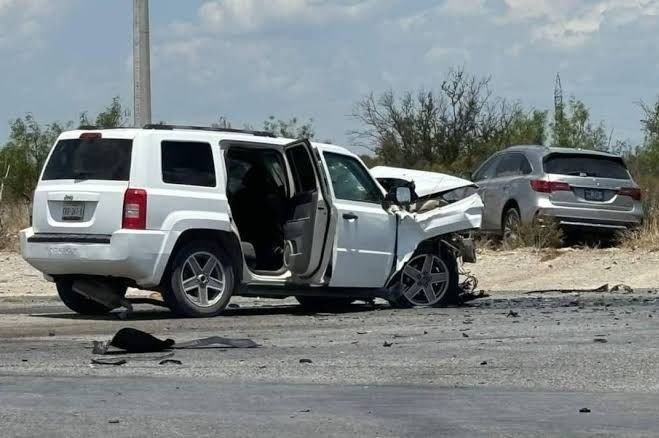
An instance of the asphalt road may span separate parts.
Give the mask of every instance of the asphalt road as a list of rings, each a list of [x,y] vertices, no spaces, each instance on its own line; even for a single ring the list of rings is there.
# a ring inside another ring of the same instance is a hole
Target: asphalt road
[[[289,301],[238,300],[240,307],[229,311],[227,315],[210,319],[171,319],[168,312],[144,305],[126,322],[112,316],[97,319],[73,315],[54,302],[0,302],[0,436],[112,436],[450,436],[656,436],[659,430],[659,352],[659,295],[652,290],[627,294],[564,294],[489,298],[461,308],[394,310],[385,305],[355,307],[351,313],[307,315]],[[158,354],[122,355],[128,362],[121,366],[92,365],[91,340],[108,340],[120,327],[136,327],[179,342],[207,336],[248,337],[263,345],[257,349],[176,350],[174,357],[183,364],[159,365]]]

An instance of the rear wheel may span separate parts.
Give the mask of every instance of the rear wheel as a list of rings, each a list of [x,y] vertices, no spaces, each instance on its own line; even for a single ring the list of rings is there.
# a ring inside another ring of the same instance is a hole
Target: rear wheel
[[[520,238],[519,233],[521,222],[521,215],[516,207],[510,207],[504,212],[502,224],[502,232],[503,240],[504,244],[511,245],[516,245],[519,241]]]
[[[235,273],[231,259],[224,249],[212,242],[196,241],[187,244],[180,249],[175,256],[169,278],[163,294],[166,303],[172,311],[182,316],[195,317],[206,317],[218,315],[224,310],[230,299],[234,289]]]
[[[74,312],[84,315],[103,315],[109,313],[112,309],[104,305],[90,299],[76,292],[73,288],[74,281],[70,279],[58,280],[56,283],[56,287],[60,298],[65,305]],[[117,295],[124,296],[126,292],[126,287],[116,285],[115,287]]]
[[[323,297],[300,296],[296,296],[297,300],[304,309],[311,312],[333,311],[344,310],[352,304],[355,300],[351,298]]]
[[[407,263],[401,272],[398,280],[393,287],[394,298],[389,301],[393,306],[401,308],[408,308],[416,306],[424,306],[441,307],[457,303],[459,288],[458,282],[459,276],[456,257],[447,251],[440,254],[422,253],[415,256]]]

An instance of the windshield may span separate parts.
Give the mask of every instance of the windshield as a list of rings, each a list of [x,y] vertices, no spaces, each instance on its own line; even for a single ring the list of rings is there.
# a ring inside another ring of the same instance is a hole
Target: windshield
[[[621,159],[613,157],[609,157],[590,155],[562,154],[554,154],[547,157],[544,162],[544,169],[546,173],[574,176],[595,177],[617,179],[630,179],[630,175]]]
[[[130,174],[132,146],[132,140],[120,139],[97,139],[93,140],[67,139],[57,143],[44,171],[42,180],[82,179],[128,181]]]

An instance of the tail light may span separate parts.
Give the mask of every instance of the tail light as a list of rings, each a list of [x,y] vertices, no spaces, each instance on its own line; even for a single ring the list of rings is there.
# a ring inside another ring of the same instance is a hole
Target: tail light
[[[560,191],[570,191],[571,189],[569,183],[541,180],[531,180],[530,183],[533,190],[537,192],[546,193],[550,193]]]
[[[642,195],[640,188],[622,188],[618,190],[618,195],[627,196],[628,196],[637,201],[641,201]]]
[[[127,229],[131,229],[142,230],[146,229],[147,197],[146,191],[142,189],[127,189],[124,196],[122,228]]]

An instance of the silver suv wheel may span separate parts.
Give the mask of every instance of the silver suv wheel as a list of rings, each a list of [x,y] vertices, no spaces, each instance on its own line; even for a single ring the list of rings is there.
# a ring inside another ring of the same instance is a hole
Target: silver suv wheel
[[[200,251],[192,254],[186,259],[180,272],[180,288],[185,294],[185,298],[194,304],[201,307],[211,307],[221,300],[225,290],[225,268],[216,256],[208,252]]]

